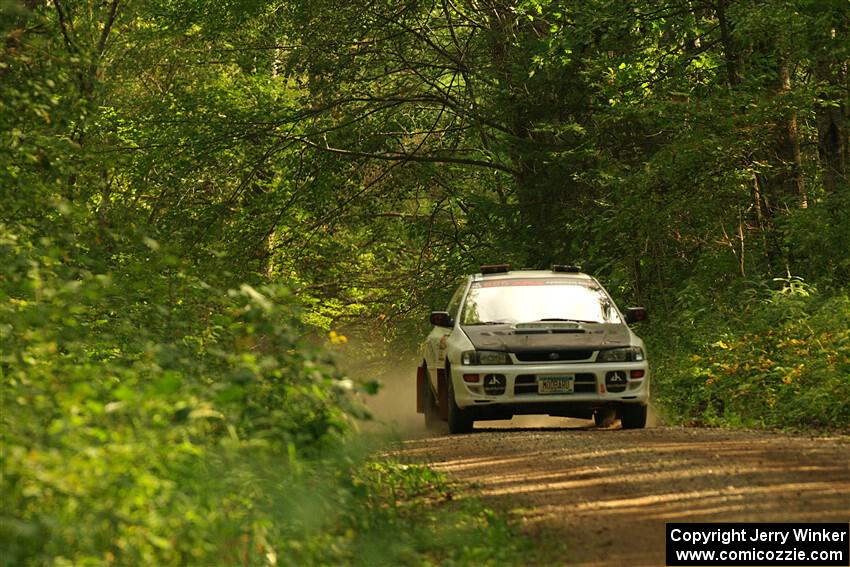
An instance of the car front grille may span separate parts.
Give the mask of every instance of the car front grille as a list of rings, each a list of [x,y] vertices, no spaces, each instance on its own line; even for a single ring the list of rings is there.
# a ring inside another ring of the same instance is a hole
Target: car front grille
[[[555,350],[534,350],[518,351],[514,353],[518,361],[523,362],[544,362],[567,361],[577,361],[590,359],[593,354],[593,350],[579,349],[557,349]]]
[[[535,394],[538,392],[537,379],[537,375],[520,375],[515,378],[514,395],[531,394]],[[595,375],[591,373],[580,373],[575,375],[574,393],[593,393],[597,392],[597,384]]]

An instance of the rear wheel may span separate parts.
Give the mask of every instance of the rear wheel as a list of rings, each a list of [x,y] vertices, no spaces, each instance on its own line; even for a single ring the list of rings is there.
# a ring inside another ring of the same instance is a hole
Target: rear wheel
[[[458,407],[455,401],[455,393],[450,369],[447,367],[446,371],[448,383],[448,424],[449,432],[453,434],[467,433],[472,432],[474,421],[468,410],[464,410]]]
[[[430,379],[427,367],[423,362],[423,367],[425,378],[423,386],[423,391],[420,393],[423,398],[425,426],[429,431],[433,431],[439,428],[441,422],[435,397],[430,384]]]
[[[620,414],[621,424],[623,429],[640,429],[646,426],[648,405],[632,404],[620,406]]]

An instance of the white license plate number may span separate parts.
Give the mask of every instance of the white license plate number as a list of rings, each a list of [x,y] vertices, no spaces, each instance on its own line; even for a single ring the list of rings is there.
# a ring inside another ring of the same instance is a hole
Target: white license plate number
[[[560,375],[558,376],[539,376],[537,381],[539,394],[570,394],[574,392],[575,375]]]

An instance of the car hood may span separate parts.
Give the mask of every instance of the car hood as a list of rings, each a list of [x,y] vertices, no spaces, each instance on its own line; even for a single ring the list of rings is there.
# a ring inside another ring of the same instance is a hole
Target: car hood
[[[512,352],[517,351],[587,349],[612,348],[631,345],[631,334],[627,325],[606,323],[539,322],[535,323],[492,325],[466,325],[461,327],[476,349]]]

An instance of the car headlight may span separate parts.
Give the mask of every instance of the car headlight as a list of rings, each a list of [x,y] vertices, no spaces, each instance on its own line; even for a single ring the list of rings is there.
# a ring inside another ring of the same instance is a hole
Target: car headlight
[[[500,365],[511,364],[510,356],[506,352],[494,351],[484,351],[486,350],[476,351],[466,351],[461,354],[461,362],[465,365]]]
[[[645,359],[643,350],[639,347],[625,347],[621,348],[617,348],[598,351],[597,362],[623,362],[642,361]]]

